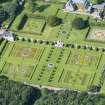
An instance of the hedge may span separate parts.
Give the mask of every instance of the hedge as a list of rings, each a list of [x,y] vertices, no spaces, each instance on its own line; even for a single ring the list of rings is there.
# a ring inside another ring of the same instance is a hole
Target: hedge
[[[17,25],[17,30],[21,30],[24,26],[28,18],[29,17],[25,14],[24,14],[20,21],[18,27]]]
[[[92,26],[98,26],[105,27],[105,22],[101,20],[98,22],[96,21],[98,20],[92,19],[89,20],[89,25]]]

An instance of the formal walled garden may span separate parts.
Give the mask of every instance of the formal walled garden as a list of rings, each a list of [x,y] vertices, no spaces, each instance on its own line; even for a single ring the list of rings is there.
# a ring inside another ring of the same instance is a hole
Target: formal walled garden
[[[87,91],[93,86],[100,86],[100,82],[101,84],[102,90],[104,85],[103,79],[101,74],[103,70],[105,58],[104,53],[105,53],[104,42],[104,24],[99,29],[99,24],[102,24],[102,22],[97,23],[97,21],[92,19],[89,17],[84,15],[80,15],[69,13],[63,11],[64,5],[65,0],[60,1],[58,0],[56,4],[54,4],[55,0],[52,2],[48,2],[40,1],[36,0],[35,3],[34,8],[27,8],[29,5],[26,3],[23,10],[15,19],[13,23],[9,29],[17,36],[14,42],[7,42],[3,41],[0,46],[1,47],[0,56],[1,54],[0,65],[0,70],[1,74],[7,76],[13,80],[24,82],[35,85],[43,86],[47,86],[59,88],[69,88],[78,90]],[[83,21],[81,21],[74,23],[78,25],[78,24],[87,22],[88,24],[87,26],[80,29],[73,27],[73,21],[78,18]],[[57,20],[60,20],[60,23],[58,25]],[[104,43],[99,43],[102,41]],[[103,89],[102,92],[105,92]],[[53,21],[50,20],[53,19]]]

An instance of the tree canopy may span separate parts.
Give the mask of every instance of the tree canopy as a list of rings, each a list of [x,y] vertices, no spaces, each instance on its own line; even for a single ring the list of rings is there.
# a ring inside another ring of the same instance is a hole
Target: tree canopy
[[[12,0],[0,0],[0,3],[8,2]]]
[[[42,95],[42,97],[38,100],[36,101],[34,105],[105,105],[105,96],[103,96],[96,94],[89,94],[85,92],[80,92],[69,90],[71,91],[67,90],[65,91],[51,92],[49,92],[49,94]]]
[[[105,0],[92,0],[93,4],[99,4],[100,3],[105,2]]]
[[[19,10],[19,7],[18,0],[0,0],[0,18],[2,23],[5,19],[7,19],[8,18],[10,22],[12,21],[17,14]],[[3,6],[2,4],[3,2]],[[8,1],[8,2],[7,3],[7,1]]]
[[[61,24],[62,20],[59,18],[55,16],[49,16],[47,21],[49,25],[53,27]]]
[[[86,27],[87,26],[86,21],[85,21],[81,18],[77,17],[79,18],[75,18],[72,23],[72,27],[76,29],[82,29]]]
[[[0,76],[0,105],[32,105],[33,103],[40,95],[41,94],[39,90],[35,89],[30,86],[24,85],[20,83],[16,82],[13,81],[8,79],[8,78],[4,76]]]
[[[4,12],[4,10],[1,6],[0,9],[0,22],[1,24],[3,20],[4,21],[7,17],[7,14],[5,10]]]

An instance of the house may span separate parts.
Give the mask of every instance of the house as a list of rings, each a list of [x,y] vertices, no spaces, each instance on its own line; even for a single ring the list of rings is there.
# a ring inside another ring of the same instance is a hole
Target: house
[[[10,32],[6,29],[1,28],[0,31],[0,39],[4,39],[10,41],[14,41],[14,38],[11,32]]]
[[[22,6],[24,4],[25,0],[19,0],[19,5]]]
[[[105,3],[101,3],[103,4],[92,5],[94,6],[92,7],[94,10],[94,12],[97,12],[97,18],[98,18],[102,17],[105,6]]]
[[[91,4],[90,0],[69,0],[66,5],[65,8],[67,10],[72,12],[73,11],[87,11],[88,9],[91,5]]]
[[[91,2],[91,0],[70,0],[66,3],[65,8],[65,10],[69,12],[78,12],[76,13],[80,12],[84,13],[82,12],[88,13],[90,14],[91,13],[95,14],[94,13],[97,15],[94,17],[98,18],[102,18],[102,14],[104,10],[105,6],[105,3],[93,5]]]

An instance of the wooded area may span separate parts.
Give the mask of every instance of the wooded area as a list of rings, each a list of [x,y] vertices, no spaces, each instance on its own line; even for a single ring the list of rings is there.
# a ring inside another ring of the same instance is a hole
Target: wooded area
[[[15,82],[11,80],[10,81],[7,77],[3,76],[0,76],[0,105],[32,105],[35,100],[40,96],[40,91],[36,89],[29,86],[27,86],[21,83]]]
[[[85,92],[81,92],[80,94],[80,92],[65,90],[67,91],[61,91],[54,93],[55,92],[47,93],[46,95],[46,93],[42,95],[42,97],[38,100],[36,101],[34,105],[105,105],[105,96],[96,94],[88,94]]]

